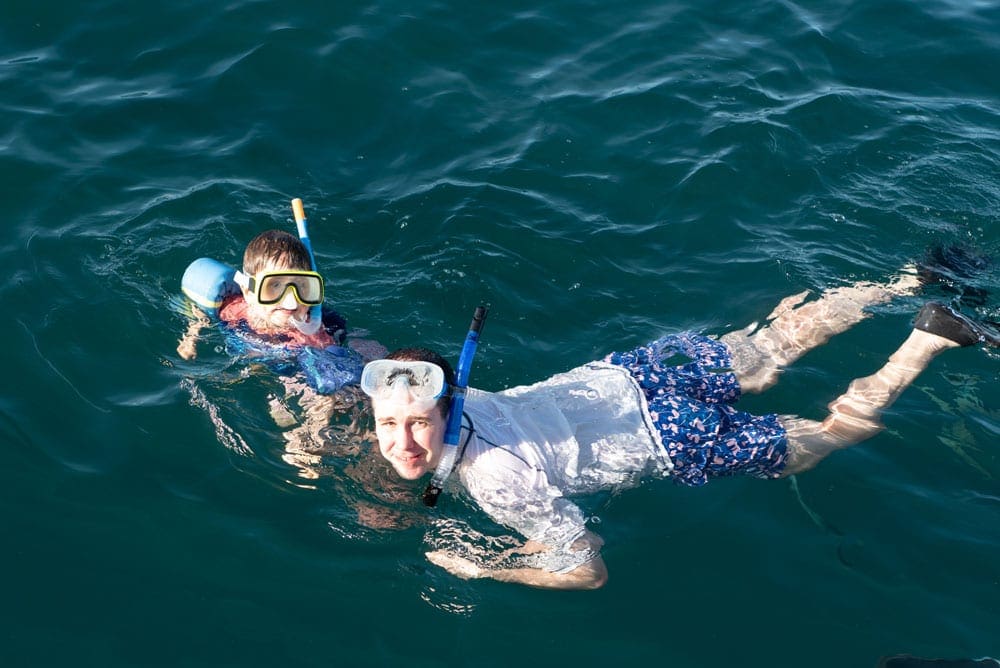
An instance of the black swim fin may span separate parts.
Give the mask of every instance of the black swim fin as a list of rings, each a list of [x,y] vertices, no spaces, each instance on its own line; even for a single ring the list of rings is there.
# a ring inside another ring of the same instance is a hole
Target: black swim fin
[[[914,322],[914,328],[940,336],[955,342],[964,347],[981,344],[993,347],[1000,347],[1000,328],[993,321],[977,321],[959,312],[950,306],[939,302],[928,302],[921,309]]]

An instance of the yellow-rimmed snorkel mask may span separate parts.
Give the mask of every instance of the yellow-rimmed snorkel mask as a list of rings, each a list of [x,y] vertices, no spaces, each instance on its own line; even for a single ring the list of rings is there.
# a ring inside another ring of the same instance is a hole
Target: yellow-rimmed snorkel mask
[[[290,289],[299,305],[314,306],[322,304],[325,296],[323,277],[315,271],[297,270],[280,270],[278,271],[262,271],[252,276],[237,271],[234,277],[235,282],[247,292],[252,293],[261,305],[269,305],[281,302]]]

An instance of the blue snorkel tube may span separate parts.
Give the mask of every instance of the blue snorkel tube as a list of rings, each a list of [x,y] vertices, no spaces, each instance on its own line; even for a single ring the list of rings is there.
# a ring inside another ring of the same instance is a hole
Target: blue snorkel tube
[[[457,457],[464,403],[468,382],[468,378],[474,356],[477,349],[480,332],[485,321],[487,310],[483,305],[475,309],[473,318],[460,355],[456,372],[456,382],[452,389],[452,396],[449,414],[444,437],[444,446],[440,461],[430,482],[424,492],[422,498],[425,506],[434,507],[443,488],[443,484],[451,473]]]
[[[318,271],[307,228],[307,222],[301,198],[294,198],[291,203],[299,237],[308,252],[312,270]],[[292,321],[295,327],[304,334],[308,335],[315,334],[322,325],[322,305],[315,305],[309,308],[309,318],[307,322]]]

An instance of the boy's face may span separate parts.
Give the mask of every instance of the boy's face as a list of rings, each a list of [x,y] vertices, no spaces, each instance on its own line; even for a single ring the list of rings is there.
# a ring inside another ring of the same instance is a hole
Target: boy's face
[[[248,307],[248,319],[253,327],[259,331],[270,331],[275,332],[287,330],[293,327],[292,318],[302,321],[306,319],[310,306],[298,303],[292,290],[287,290],[279,302],[272,304],[261,304],[254,293],[244,289],[243,295]],[[292,268],[279,263],[267,263],[260,272],[277,272],[286,271]]]

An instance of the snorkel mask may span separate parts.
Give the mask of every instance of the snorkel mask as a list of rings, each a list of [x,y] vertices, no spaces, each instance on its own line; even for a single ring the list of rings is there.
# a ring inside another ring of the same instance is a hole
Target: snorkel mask
[[[324,283],[321,275],[314,271],[290,270],[262,271],[253,276],[237,271],[233,279],[242,289],[254,295],[259,304],[270,305],[282,302],[290,291],[298,304],[310,306],[322,305],[324,298]]]
[[[381,359],[368,363],[363,369],[359,386],[368,396],[381,402],[403,405],[415,404],[419,407],[429,409],[443,396],[448,392],[443,370],[435,364],[423,361],[404,361]]]

